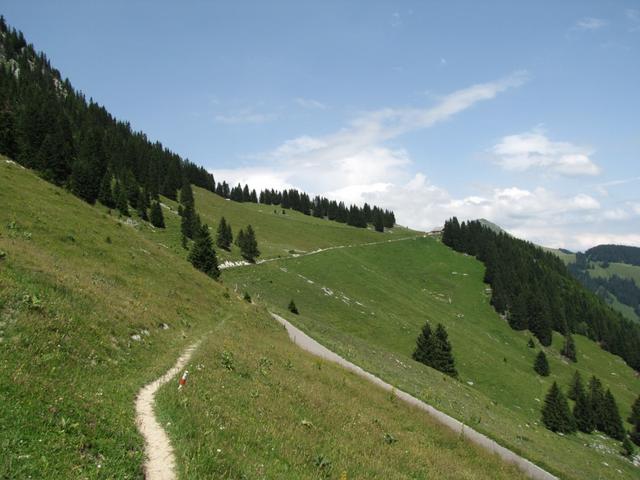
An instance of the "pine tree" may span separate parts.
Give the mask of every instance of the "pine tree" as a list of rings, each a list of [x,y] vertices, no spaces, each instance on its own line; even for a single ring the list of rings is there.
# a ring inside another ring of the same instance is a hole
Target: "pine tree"
[[[567,334],[565,337],[564,345],[562,349],[561,354],[574,362],[578,361],[577,360],[575,343],[571,335]]]
[[[605,401],[605,396],[602,384],[598,378],[594,376],[592,376],[589,382],[587,393],[593,414],[594,423],[594,427],[602,432],[606,428],[605,420],[607,416]]]
[[[239,247],[240,247],[242,256],[249,262],[254,262],[255,260],[260,254],[258,247],[257,241],[255,237],[255,233],[251,225],[248,225],[240,241],[240,233],[239,236]]]
[[[635,424],[633,429],[630,435],[631,440],[637,445],[640,446],[640,419],[638,419]]]
[[[229,251],[232,242],[231,233],[231,227],[226,221],[225,217],[222,217],[219,223],[217,231],[216,239],[216,243],[218,247]]]
[[[190,239],[194,239],[194,235],[199,231],[199,227],[198,223],[196,219],[197,217],[193,204],[187,204],[184,208],[182,213],[181,222],[181,232],[183,236]]]
[[[573,376],[569,387],[568,394],[568,398],[572,400],[576,401],[579,395],[585,393],[585,391],[581,375],[576,369]]]
[[[139,216],[143,221],[148,221],[149,219],[147,212],[147,199],[142,190],[138,190],[138,196],[136,209]]]
[[[604,420],[604,427],[602,431],[612,438],[622,441],[625,436],[625,432],[620,414],[614,397],[610,390],[608,388],[604,397],[604,409],[606,413]]]
[[[128,204],[127,199],[126,193],[122,186],[120,182],[116,181],[114,192],[115,201],[116,203],[116,207],[119,211],[121,215],[125,216],[129,216]]]
[[[114,198],[112,186],[111,184],[112,180],[110,172],[107,172],[103,177],[100,186],[100,190],[99,194],[98,199],[103,205],[111,209],[115,208],[116,204]]]
[[[443,325],[439,323],[436,328],[434,336],[434,347],[435,345],[434,354],[434,368],[455,378],[458,374],[455,366],[455,362],[452,353],[452,348],[448,339],[448,335]]]
[[[206,224],[201,226],[196,236],[195,241],[189,254],[188,259],[195,268],[205,273],[213,278],[218,278],[220,273],[218,267],[216,254],[213,248],[213,243],[209,233],[209,229]]]
[[[534,365],[534,369],[539,375],[544,376],[548,376],[550,372],[549,365],[544,351],[540,351],[536,357]]]
[[[292,298],[288,305],[288,310],[293,313],[297,315],[299,312],[295,303]]]
[[[150,215],[150,220],[153,226],[160,228],[165,228],[164,219],[162,209],[158,201],[154,201],[151,206]]]
[[[575,419],[577,428],[584,433],[591,433],[595,426],[594,412],[589,397],[584,390],[578,392],[573,410],[573,414]]]
[[[627,457],[632,457],[634,453],[635,449],[633,443],[632,443],[627,435],[626,434],[622,443],[622,449],[621,454]]]
[[[418,337],[416,343],[416,348],[412,355],[413,359],[428,366],[433,366],[434,339],[430,325],[427,321],[423,327],[421,333]]]
[[[375,209],[377,210],[372,214],[373,216],[373,222],[375,230],[379,232],[384,232],[384,222],[382,213],[379,209]]]
[[[633,425],[635,425],[640,419],[640,395],[639,395],[634,402],[631,409],[631,413],[627,420],[627,421]]]
[[[545,399],[542,409],[542,421],[548,429],[555,432],[570,433],[576,430],[575,422],[566,399],[555,381],[553,383]]]

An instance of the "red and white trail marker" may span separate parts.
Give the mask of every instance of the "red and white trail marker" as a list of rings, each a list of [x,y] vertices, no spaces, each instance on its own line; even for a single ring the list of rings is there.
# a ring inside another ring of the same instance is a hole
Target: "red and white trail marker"
[[[189,371],[185,371],[181,377],[179,381],[179,385],[178,390],[179,390],[184,386],[186,385],[186,382]]]

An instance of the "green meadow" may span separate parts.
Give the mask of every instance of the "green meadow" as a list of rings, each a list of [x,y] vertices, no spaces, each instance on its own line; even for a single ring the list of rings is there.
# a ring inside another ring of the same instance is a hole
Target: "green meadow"
[[[640,385],[634,373],[621,359],[606,352],[585,337],[575,336],[578,352],[578,363],[569,363],[559,355],[563,339],[555,333],[553,345],[545,350],[551,366],[551,377],[538,377],[532,368],[539,344],[533,349],[527,347],[528,333],[513,331],[489,304],[490,293],[483,281],[484,266],[474,258],[452,251],[433,238],[415,238],[397,242],[337,249],[310,256],[285,259],[256,266],[231,269],[223,272],[223,281],[235,291],[248,291],[255,300],[287,318],[315,338],[358,365],[485,433],[499,442],[564,478],[637,478],[638,469],[618,453],[620,444],[598,434],[586,435],[580,433],[564,436],[547,431],[540,423],[540,406],[550,385],[555,379],[565,390],[576,368],[586,381],[594,373],[615,394],[623,418],[628,415],[631,404],[640,392]],[[461,379],[456,381],[410,359],[417,337],[425,321],[446,325]],[[286,308],[292,298],[301,312],[294,316]]]
[[[180,478],[340,478],[343,474],[350,478],[523,478],[516,470],[436,424],[429,418],[334,365],[322,362],[296,348],[261,305],[251,305],[241,300],[230,283],[215,282],[188,265],[179,238],[178,217],[165,210],[168,228],[162,232],[137,219],[123,219],[99,206],[93,207],[0,157],[0,377],[0,478],[33,478],[142,479],[143,443],[134,422],[134,399],[139,388],[166,372],[184,348],[200,338],[203,342],[187,368],[191,373],[186,389],[178,392],[176,379],[160,391],[156,409],[174,444]],[[290,239],[287,249],[317,249],[353,235],[352,243],[363,242],[375,234],[340,226],[313,245],[311,233]],[[259,213],[240,205],[243,216],[228,215],[233,223],[255,222]],[[286,239],[280,238],[270,247],[264,238],[264,251],[276,253]],[[271,229],[266,225],[260,230],[265,237]],[[326,221],[327,233],[336,226]]]

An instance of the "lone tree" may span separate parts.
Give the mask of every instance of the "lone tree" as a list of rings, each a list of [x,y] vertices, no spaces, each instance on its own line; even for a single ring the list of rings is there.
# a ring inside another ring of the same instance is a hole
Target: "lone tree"
[[[416,341],[416,348],[412,355],[412,358],[417,361],[429,366],[433,366],[434,343],[433,334],[429,323],[427,322],[423,327],[421,332]]]
[[[293,313],[297,315],[299,312],[295,303],[293,299],[289,302],[288,306],[288,310]]]
[[[154,201],[151,206],[150,213],[150,221],[153,226],[159,228],[165,228],[165,224],[162,209],[158,201]]]
[[[571,382],[569,386],[568,395],[567,395],[569,399],[576,401],[580,393],[585,393],[584,386],[580,373],[576,370],[572,378]]]
[[[574,341],[571,335],[567,334],[565,337],[564,345],[562,349],[561,354],[565,357],[573,361],[573,362],[577,362],[576,349]]]
[[[548,376],[550,372],[548,362],[544,351],[540,351],[536,357],[534,364],[534,369],[539,375],[544,376]]]
[[[233,240],[231,226],[226,220],[225,217],[222,217],[219,223],[216,236],[216,243],[218,247],[229,251]]]
[[[604,432],[605,427],[605,423],[604,419],[607,417],[605,402],[605,395],[602,384],[598,378],[594,376],[592,376],[589,382],[587,393],[593,414],[594,424],[594,428]]]
[[[412,356],[415,360],[440,371],[455,378],[458,374],[456,369],[451,347],[446,330],[442,324],[437,325],[435,333],[433,333],[428,322],[424,325],[416,343],[416,348]]]
[[[562,393],[556,382],[553,383],[545,399],[542,409],[542,420],[545,426],[550,430],[556,432],[569,433],[574,432],[576,428],[575,421],[572,415],[565,397]]]
[[[260,254],[257,242],[254,231],[251,225],[248,225],[245,231],[240,230],[239,234],[238,232],[237,243],[241,250],[241,255],[248,261],[253,263]]]
[[[213,244],[209,232],[208,226],[206,224],[201,226],[191,250],[188,256],[189,260],[195,268],[205,273],[216,280],[220,274],[218,267],[216,254],[213,248]]]

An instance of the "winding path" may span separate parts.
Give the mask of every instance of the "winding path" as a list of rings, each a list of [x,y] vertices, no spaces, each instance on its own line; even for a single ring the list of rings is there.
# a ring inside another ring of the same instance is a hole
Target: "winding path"
[[[140,390],[135,402],[136,418],[136,424],[145,441],[145,458],[144,471],[146,480],[172,480],[176,479],[175,468],[175,457],[167,434],[155,417],[154,406],[155,395],[158,389],[168,382],[185,367],[200,342],[198,341],[185,349],[174,365],[163,375]]]
[[[285,327],[291,340],[302,349],[326,360],[336,363],[359,376],[392,393],[405,402],[426,412],[439,422],[479,446],[497,455],[505,461],[513,464],[534,480],[559,480],[555,476],[528,460],[518,455],[512,451],[500,445],[492,439],[407,393],[396,388],[358,366],[346,360],[322,345],[277,314],[271,313],[274,318]]]

